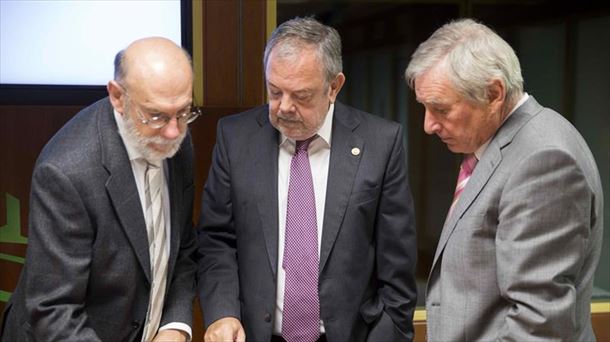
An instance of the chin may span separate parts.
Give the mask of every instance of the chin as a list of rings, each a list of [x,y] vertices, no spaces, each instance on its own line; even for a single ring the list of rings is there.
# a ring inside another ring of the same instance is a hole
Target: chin
[[[145,151],[142,152],[147,160],[155,161],[159,161],[173,157],[177,153],[180,148],[180,143],[175,145],[161,150],[158,146],[147,146]]]
[[[287,137],[296,141],[300,141],[305,140],[315,135],[317,133],[315,132],[304,132],[300,130],[291,130],[293,131],[287,130],[283,130],[282,133]]]
[[[465,154],[466,153],[470,153],[464,150],[465,149],[458,147],[460,146],[455,146],[447,145],[448,149],[453,153],[461,153]]]
[[[298,133],[300,132],[295,132],[289,129],[282,128],[284,129],[280,129],[280,130],[282,134],[290,139],[297,140],[301,140],[301,134]]]

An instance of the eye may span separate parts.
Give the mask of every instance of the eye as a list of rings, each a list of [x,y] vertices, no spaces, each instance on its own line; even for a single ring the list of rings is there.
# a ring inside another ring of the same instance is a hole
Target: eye
[[[448,109],[443,107],[434,107],[433,106],[432,111],[440,115],[447,115],[448,113]]]
[[[169,121],[169,117],[166,116],[166,115],[159,113],[150,113],[149,116],[150,119],[149,120],[153,122],[158,122]]]
[[[276,96],[281,94],[281,90],[273,86],[268,86],[267,91],[268,89],[269,94],[272,95]]]
[[[296,101],[301,102],[307,102],[310,98],[310,94],[299,94],[294,96]]]

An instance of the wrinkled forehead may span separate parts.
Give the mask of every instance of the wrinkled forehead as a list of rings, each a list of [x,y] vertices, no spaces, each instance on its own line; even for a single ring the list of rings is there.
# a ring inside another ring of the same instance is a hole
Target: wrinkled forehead
[[[445,104],[454,101],[458,94],[456,90],[443,68],[432,68],[418,76],[415,80],[415,87],[416,99],[419,103],[432,105],[439,104]]]

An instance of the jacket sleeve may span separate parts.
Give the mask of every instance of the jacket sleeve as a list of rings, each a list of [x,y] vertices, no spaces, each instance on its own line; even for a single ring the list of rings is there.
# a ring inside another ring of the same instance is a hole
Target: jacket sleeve
[[[32,182],[27,260],[31,261],[24,275],[25,304],[29,323],[36,340],[55,341],[96,341],[100,340],[88,323],[88,318],[85,308],[85,302],[93,244],[95,233],[83,202],[73,183],[60,169],[49,163],[42,163],[35,167]]]
[[[198,268],[198,292],[206,329],[214,321],[224,317],[234,317],[241,320],[240,312],[238,268],[236,253],[236,234],[233,217],[231,192],[230,166],[221,120],[218,125],[216,145],[213,152],[212,163],[202,197],[201,215],[197,230],[199,263]]]
[[[399,125],[394,136],[394,142],[383,180],[381,193],[376,222],[376,264],[378,285],[378,305],[383,306],[382,314],[370,331],[368,341],[411,341],[414,335],[413,318],[417,293],[415,279],[416,258],[417,254],[413,204],[407,176],[405,151],[402,141],[403,133]]]
[[[513,304],[506,314],[504,326],[499,335],[499,340],[573,340],[570,334],[578,330],[575,326],[580,321],[574,318],[581,316],[576,297],[581,282],[586,283],[580,273],[591,244],[590,218],[594,196],[583,172],[571,156],[560,150],[545,148],[530,155],[514,168],[515,172],[506,183],[499,206],[499,224],[496,239],[496,254],[498,284],[503,297]]]

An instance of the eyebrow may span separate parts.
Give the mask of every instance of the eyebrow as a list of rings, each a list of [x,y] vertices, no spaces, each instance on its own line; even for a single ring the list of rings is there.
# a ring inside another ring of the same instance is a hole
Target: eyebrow
[[[442,100],[437,98],[433,98],[426,100],[427,99],[422,99],[418,97],[416,100],[418,103],[423,104],[437,106],[446,106],[447,104],[446,102]]]
[[[301,89],[291,92],[298,95],[309,95],[314,92],[313,91],[311,88],[303,88],[305,89]],[[276,86],[276,85],[269,81],[267,81],[268,85],[271,87],[278,89],[280,89],[280,88]]]
[[[168,116],[172,116],[168,114],[157,109],[154,109],[150,107],[141,106],[144,110],[146,112],[150,114],[160,114]],[[179,113],[191,107],[192,107],[192,102],[180,108],[177,112]]]
[[[311,89],[307,88],[305,89],[303,89],[295,91],[294,93],[298,95],[310,95],[313,91]]]

